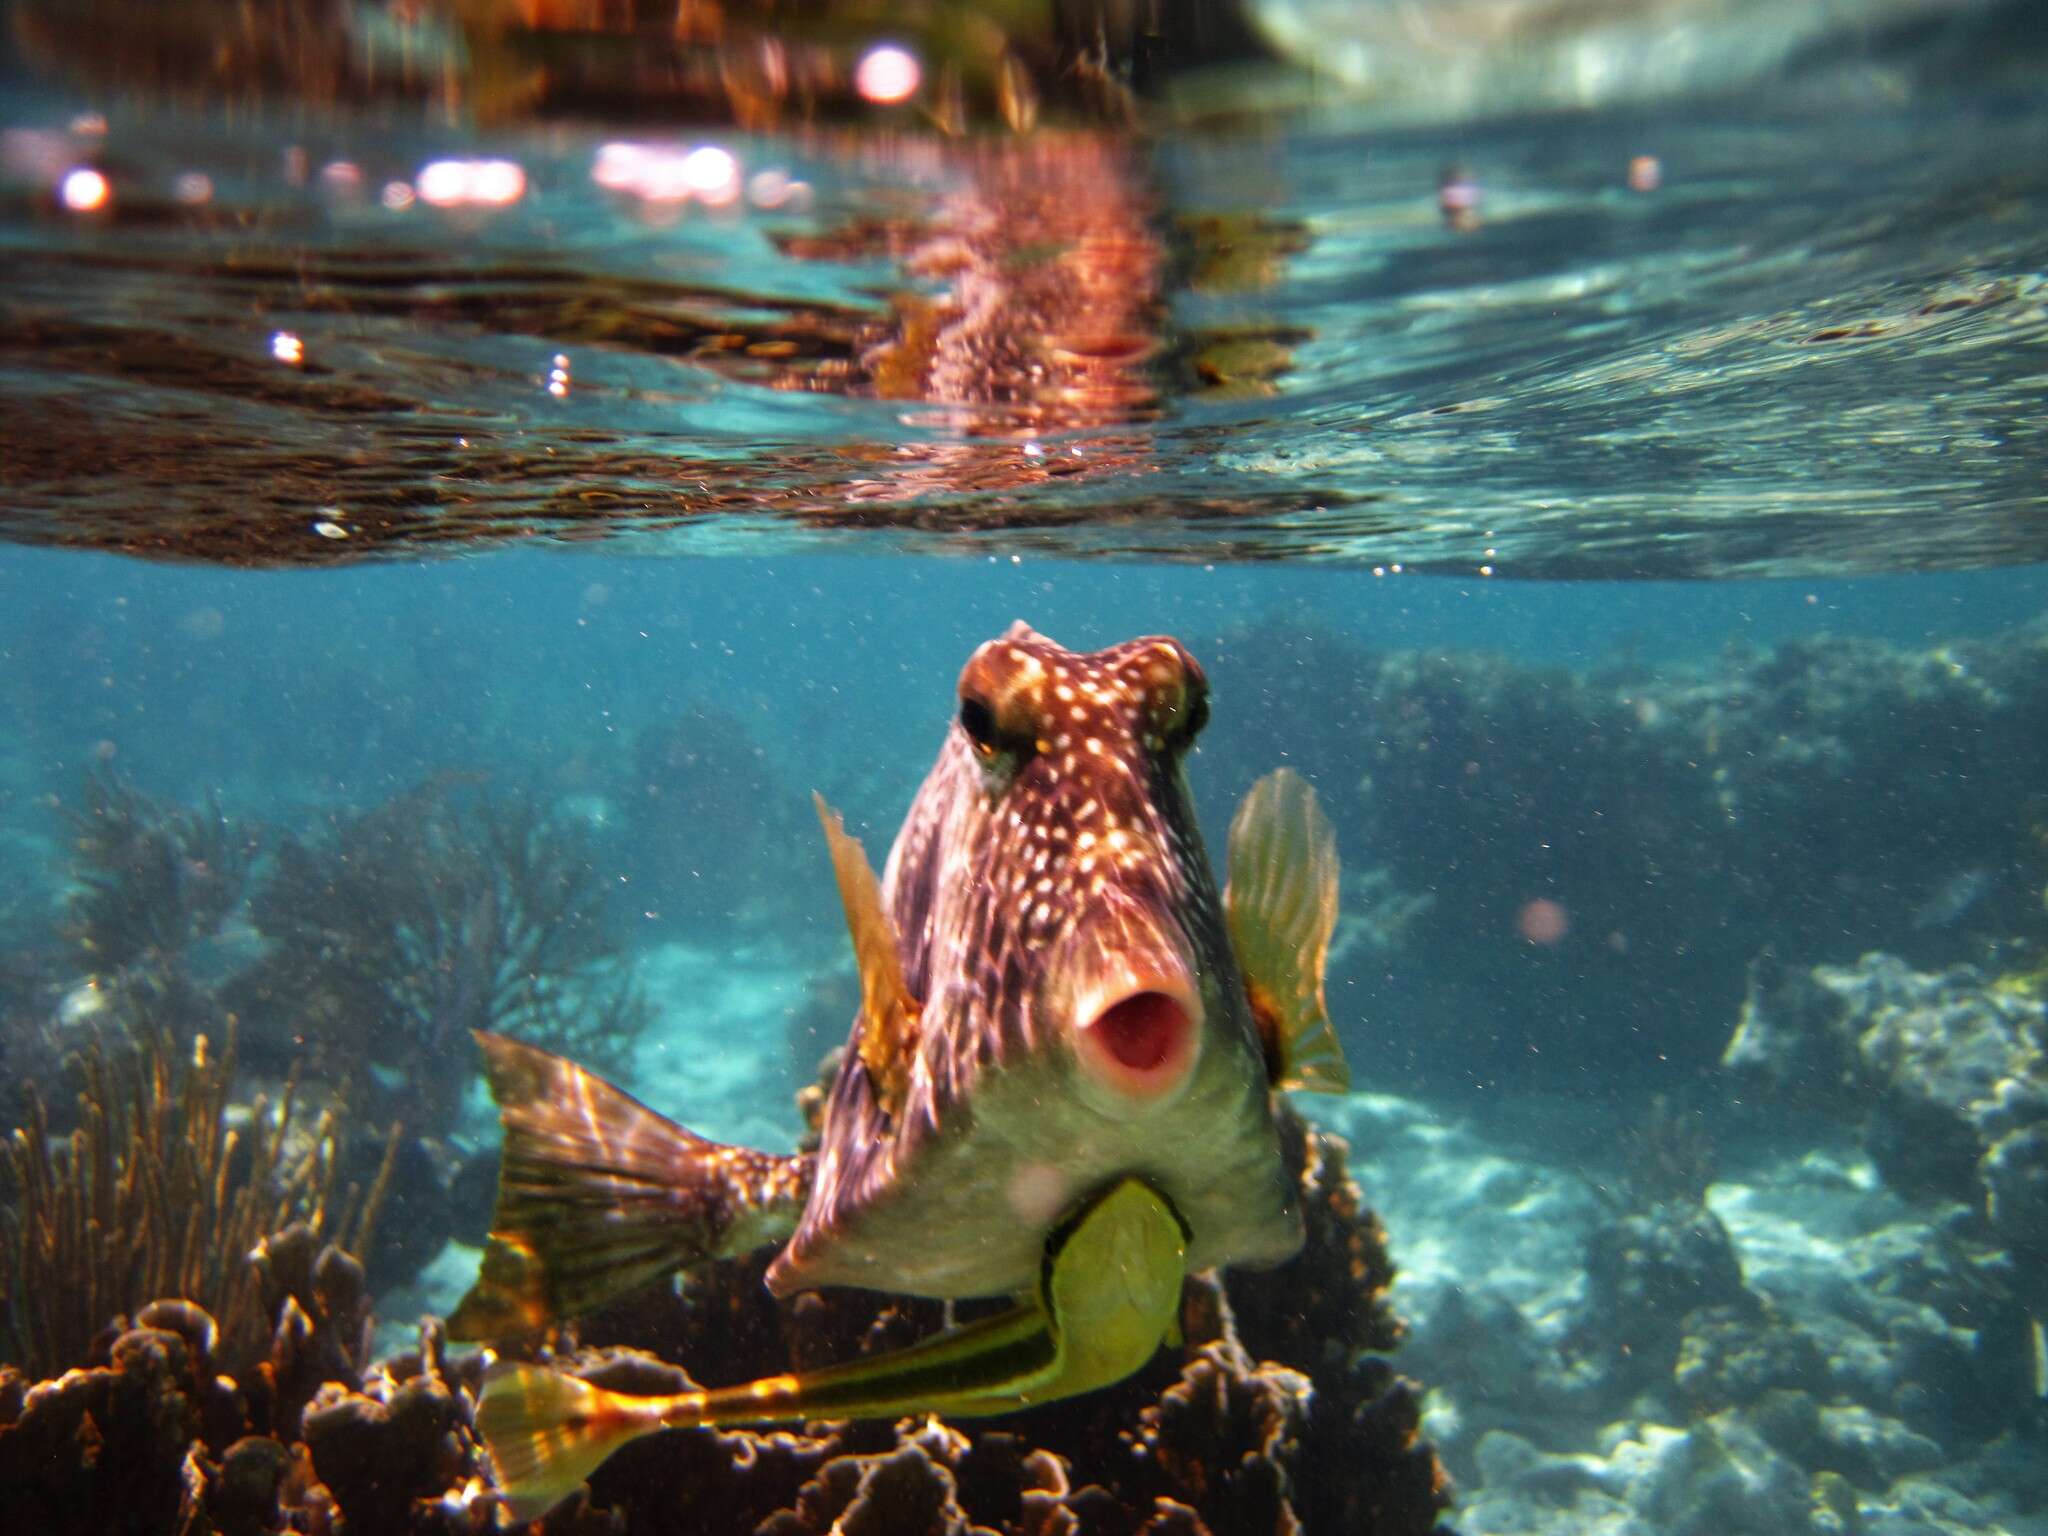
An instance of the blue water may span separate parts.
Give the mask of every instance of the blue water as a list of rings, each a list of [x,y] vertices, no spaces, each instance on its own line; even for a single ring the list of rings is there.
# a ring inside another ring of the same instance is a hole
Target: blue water
[[[463,1025],[614,982],[637,988],[649,1023],[604,1065],[655,1108],[712,1134],[788,1151],[796,1100],[859,997],[811,791],[838,807],[878,865],[953,722],[962,662],[1018,618],[1076,651],[1170,633],[1208,669],[1214,714],[1188,771],[1212,854],[1257,774],[1297,768],[1336,821],[1345,895],[1328,990],[1355,1091],[1301,1106],[1335,1135],[1388,1231],[1424,1429],[1461,1490],[1448,1522],[1469,1535],[2048,1536],[2048,1077],[2048,766],[2048,533],[2040,359],[2048,322],[2048,103],[2021,66],[2040,24],[2009,4],[1958,48],[1908,2],[1838,62],[1795,24],[1755,40],[1741,6],[1704,18],[1717,63],[1688,95],[1625,77],[1561,110],[1544,60],[1505,58],[1490,106],[1407,79],[1394,103],[1322,98],[1138,138],[699,130],[512,111],[485,123],[403,108],[168,107],[51,22],[0,69],[0,1107],[34,1078],[64,1107],[78,1046],[195,979],[210,1007],[282,943],[260,895],[294,839],[322,851],[358,817],[421,790],[478,814],[449,837],[530,811],[572,839],[580,905],[561,920],[603,953],[575,976],[532,961],[524,1002],[437,1033],[359,1018],[362,1118],[428,1103],[373,1270],[388,1351],[475,1278],[496,1131]],[[110,787],[264,829],[253,885],[187,954],[111,964],[74,930],[94,880],[77,815]],[[621,144],[804,181],[804,196],[676,207],[601,183]],[[273,1090],[311,1037],[319,1087],[322,996],[250,1003],[250,1078]],[[436,158],[516,158],[524,191],[495,210],[427,207]],[[340,868],[291,917],[362,925]],[[408,978],[473,1001],[475,981],[446,953]],[[104,168],[108,207],[64,207],[64,176]],[[438,916],[458,936],[500,912],[496,891]],[[1342,33],[1377,13],[1271,5]],[[1304,1462],[1311,1500],[1348,1474]]]

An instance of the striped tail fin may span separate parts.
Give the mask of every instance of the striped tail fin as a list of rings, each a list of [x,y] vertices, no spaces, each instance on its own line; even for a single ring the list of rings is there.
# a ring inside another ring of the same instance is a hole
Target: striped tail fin
[[[506,1507],[519,1522],[535,1519],[584,1483],[605,1460],[630,1441],[663,1427],[659,1414],[647,1408],[661,1399],[628,1399],[551,1368],[515,1364],[493,1370],[475,1407],[476,1428],[487,1446]]]
[[[687,1265],[778,1240],[792,1231],[810,1187],[813,1160],[712,1143],[663,1118],[614,1086],[562,1057],[502,1036],[478,1032],[488,1078],[500,1110],[505,1138],[493,1229],[479,1278],[448,1321],[456,1339],[492,1340],[532,1334]]]

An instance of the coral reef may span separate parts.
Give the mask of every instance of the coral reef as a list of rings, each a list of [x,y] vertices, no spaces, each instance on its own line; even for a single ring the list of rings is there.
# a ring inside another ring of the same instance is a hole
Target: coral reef
[[[220,1318],[223,1358],[239,1361],[253,1354],[269,1331],[259,1299],[264,1281],[249,1256],[264,1238],[296,1221],[365,1239],[384,1188],[381,1180],[366,1199],[337,1185],[337,1111],[329,1108],[310,1129],[294,1121],[291,1086],[274,1108],[261,1097],[245,1113],[231,1112],[228,1095],[236,1067],[233,1030],[217,1055],[202,1035],[176,1078],[161,1039],[146,1037],[131,1059],[114,1065],[96,1044],[85,1052],[78,1128],[54,1145],[41,1098],[30,1089],[28,1122],[0,1150],[0,1168],[13,1208],[0,1212],[0,1319],[8,1342],[4,1358],[31,1371],[55,1370],[84,1357],[110,1321],[156,1297],[186,1297]]]
[[[445,782],[426,786],[365,812],[334,814],[322,836],[281,838],[251,900],[251,917],[271,948],[221,989],[225,1004],[248,1020],[251,1040],[302,1042],[326,1071],[337,1074],[366,1063],[373,1069],[369,1107],[378,1119],[396,1116],[418,1130],[452,1127],[473,1074],[470,1030],[484,1028],[516,1034],[615,1070],[649,1015],[602,926],[602,885],[584,830],[519,798],[487,802],[467,786]]]
[[[1349,1175],[1343,1141],[1283,1116],[1284,1149],[1301,1185],[1309,1238],[1302,1253],[1272,1274],[1191,1277],[1183,1302],[1184,1351],[1112,1389],[1011,1417],[946,1427],[934,1421],[814,1427],[807,1434],[687,1431],[629,1447],[592,1478],[589,1506],[551,1518],[550,1531],[626,1529],[636,1532],[763,1529],[784,1536],[895,1530],[1111,1533],[1342,1530],[1428,1533],[1448,1501],[1448,1481],[1420,1432],[1421,1396],[1380,1357],[1401,1335],[1383,1294],[1394,1273],[1379,1226]],[[689,1362],[689,1377],[714,1385],[900,1345],[944,1326],[948,1310],[931,1301],[880,1302],[861,1292],[807,1293],[778,1304],[760,1283],[766,1253],[706,1266],[680,1286],[647,1288],[583,1321],[566,1361],[578,1374],[638,1391],[683,1391],[684,1372],[636,1353],[639,1348]]]
[[[2039,819],[2039,742],[2048,738],[2048,622],[1982,641],[1919,649],[1827,636],[1656,670],[1623,662],[1593,673],[1533,666],[1501,654],[1374,650],[1288,615],[1247,624],[1222,639],[1210,671],[1219,698],[1254,701],[1273,729],[1205,742],[1202,779],[1234,795],[1280,750],[1314,780],[1348,853],[1347,894],[1370,872],[1389,901],[1429,899],[1428,910],[1389,942],[1335,957],[1332,981],[1366,1019],[1455,1018],[1457,1027],[1420,1032],[1353,1030],[1353,1052],[1434,1091],[1497,1081],[1591,1088],[1622,1075],[1672,1089],[1713,1064],[1750,960],[1763,949],[1843,964],[1880,945],[1934,967],[1969,958],[1986,942],[2034,925],[2048,858],[2023,832]]]
[[[1415,1536],[1435,1530],[1448,1493],[1440,1467],[1417,1433],[1417,1397],[1370,1351],[1399,1335],[1381,1294],[1391,1272],[1377,1226],[1346,1173],[1342,1143],[1289,1119],[1289,1143],[1310,1217],[1310,1245],[1281,1279],[1250,1276],[1233,1293],[1250,1329],[1316,1357],[1316,1384],[1294,1367],[1256,1361],[1239,1338],[1229,1283],[1207,1275],[1188,1282],[1185,1349],[1117,1388],[1027,1414],[956,1428],[933,1419],[809,1426],[801,1431],[679,1431],[628,1447],[592,1477],[590,1493],[535,1524],[547,1536],[764,1531],[775,1536],[888,1536],[909,1531],[1020,1536],[1193,1536],[1337,1529]],[[418,1347],[373,1367],[363,1363],[369,1307],[356,1262],[301,1223],[261,1243],[254,1267],[270,1343],[230,1373],[219,1328],[197,1304],[158,1302],[87,1348],[81,1369],[31,1387],[18,1371],[0,1372],[0,1485],[10,1489],[9,1511],[58,1536],[115,1529],[474,1536],[494,1528],[488,1473],[470,1424],[484,1357],[448,1358],[438,1324],[423,1325]],[[777,1304],[761,1285],[761,1255],[707,1267],[679,1297],[654,1287],[591,1322],[586,1334],[628,1330],[705,1362],[706,1379],[736,1379],[820,1352],[888,1348],[945,1323],[937,1303],[894,1304],[858,1293],[815,1293]],[[685,1390],[691,1377],[633,1348],[584,1345],[564,1362],[608,1388],[641,1392]],[[1312,1300],[1307,1317],[1270,1298],[1288,1285]],[[1328,1325],[1351,1347],[1330,1348]]]
[[[262,841],[260,830],[225,815],[216,799],[192,809],[168,807],[140,793],[108,769],[86,774],[82,806],[70,815],[78,885],[71,898],[67,934],[89,966],[114,970],[147,960],[162,964],[181,955],[193,942],[212,936],[241,901]]]
[[[1853,1120],[1875,1165],[1889,1183],[1910,1196],[1959,1201],[1978,1217],[1985,1237],[2003,1251],[2011,1286],[2036,1316],[2048,1315],[2048,1004],[1992,982],[1970,966],[1920,973],[1895,956],[1873,952],[1852,967],[1818,966],[1803,971],[1759,964],[1725,1063],[1758,1089],[1809,1111],[1822,1109]]]

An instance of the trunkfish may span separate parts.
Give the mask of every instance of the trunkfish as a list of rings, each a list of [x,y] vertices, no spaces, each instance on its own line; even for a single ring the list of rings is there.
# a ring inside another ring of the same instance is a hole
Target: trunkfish
[[[972,653],[959,679],[957,713],[877,881],[862,849],[821,799],[817,804],[859,967],[861,1001],[812,1154],[772,1154],[697,1138],[568,1060],[500,1036],[479,1035],[506,1136],[493,1232],[479,1280],[450,1322],[456,1338],[528,1336],[679,1267],[780,1242],[765,1282],[779,1297],[828,1284],[939,1298],[1009,1297],[1009,1310],[890,1353],[713,1390],[644,1397],[608,1391],[547,1365],[501,1364],[488,1379],[475,1415],[512,1513],[526,1518],[565,1497],[626,1442],[664,1428],[911,1415],[990,1416],[1108,1386],[1139,1369],[1173,1337],[1184,1275],[1217,1264],[1273,1265],[1298,1251],[1304,1227],[1275,1126],[1275,1095],[1289,1089],[1345,1090],[1349,1075],[1325,1006],[1323,976],[1339,889],[1334,834],[1307,782],[1283,768],[1255,784],[1229,827],[1226,887],[1218,893],[1187,789],[1183,765],[1210,712],[1204,671],[1176,639],[1149,636],[1091,653],[1072,653],[1020,623]]]

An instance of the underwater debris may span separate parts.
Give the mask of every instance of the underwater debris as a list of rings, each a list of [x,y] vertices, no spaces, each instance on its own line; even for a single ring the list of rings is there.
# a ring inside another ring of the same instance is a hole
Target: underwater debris
[[[520,796],[491,802],[455,782],[423,786],[365,812],[335,815],[323,836],[282,838],[251,900],[251,918],[273,947],[221,990],[224,1003],[247,1020],[251,1050],[304,1041],[318,1065],[337,1074],[368,1062],[376,1119],[398,1116],[413,1128],[453,1126],[470,1080],[472,1030],[504,1031],[608,1065],[624,1061],[650,1014],[602,926],[603,888],[585,830]]]
[[[213,797],[200,808],[171,808],[131,787],[110,769],[96,768],[86,773],[81,808],[69,814],[79,888],[72,896],[65,932],[89,966],[114,970],[144,961],[168,962],[195,941],[215,934],[241,900],[262,841],[258,829],[227,816]]]
[[[162,1039],[145,1036],[131,1061],[116,1066],[96,1042],[84,1052],[78,1127],[66,1138],[54,1138],[41,1097],[30,1088],[28,1121],[0,1147],[0,1183],[12,1200],[0,1213],[0,1325],[4,1325],[5,1358],[32,1374],[58,1371],[83,1361],[104,1330],[154,1297],[185,1297],[221,1320],[219,1357],[235,1367],[260,1357],[268,1343],[261,1268],[250,1257],[265,1238],[299,1221],[312,1230],[367,1238],[383,1191],[381,1180],[366,1199],[337,1189],[338,1108],[327,1108],[309,1129],[294,1121],[295,1084],[289,1081],[275,1106],[260,1096],[240,1125],[228,1105],[236,1053],[233,1027],[217,1055],[201,1035],[182,1067],[174,1069]]]

